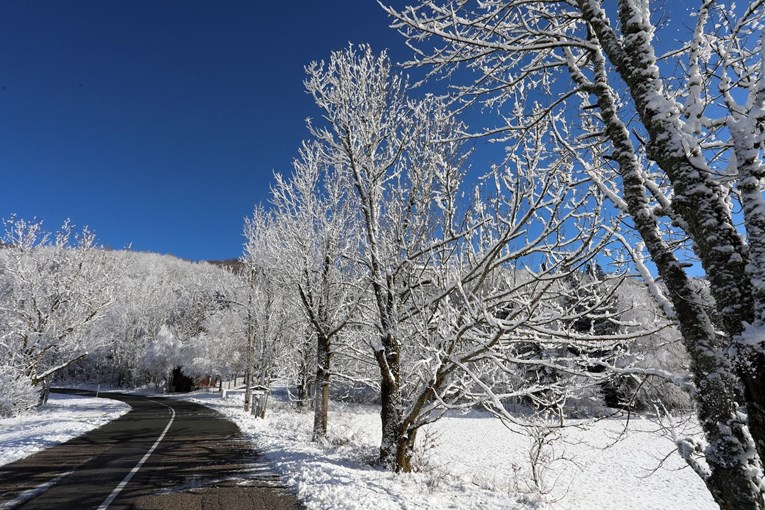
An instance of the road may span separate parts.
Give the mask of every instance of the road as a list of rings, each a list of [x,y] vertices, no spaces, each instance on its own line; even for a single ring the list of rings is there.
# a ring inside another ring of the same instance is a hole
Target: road
[[[253,449],[236,425],[216,411],[195,403],[165,399],[156,399],[120,394],[101,394],[130,404],[133,409],[121,417],[85,435],[0,468],[0,510],[22,509],[69,510],[91,509],[226,510],[250,509],[289,510],[302,507]]]

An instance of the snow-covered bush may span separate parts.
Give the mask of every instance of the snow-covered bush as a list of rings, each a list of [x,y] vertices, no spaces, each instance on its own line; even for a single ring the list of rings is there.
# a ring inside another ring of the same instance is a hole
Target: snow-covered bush
[[[32,408],[39,402],[39,390],[33,386],[32,381],[21,372],[18,368],[8,365],[0,365],[0,395],[4,395],[0,402],[0,417],[7,417],[15,415]]]

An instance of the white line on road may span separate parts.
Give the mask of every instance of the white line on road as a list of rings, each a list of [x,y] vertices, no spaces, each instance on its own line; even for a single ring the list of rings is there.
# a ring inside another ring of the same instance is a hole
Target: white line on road
[[[138,471],[150,456],[163,439],[173,422],[175,417],[175,412],[173,408],[159,402],[155,402],[169,408],[171,412],[171,417],[167,425],[162,433],[145,455],[127,475],[122,481],[98,508],[97,510],[106,510]]]
[[[61,474],[44,483],[23,492],[16,498],[1,505],[0,506],[0,510],[7,510],[12,509],[22,504],[27,502],[41,494],[47,490],[52,486],[65,477],[74,472],[73,470]]]

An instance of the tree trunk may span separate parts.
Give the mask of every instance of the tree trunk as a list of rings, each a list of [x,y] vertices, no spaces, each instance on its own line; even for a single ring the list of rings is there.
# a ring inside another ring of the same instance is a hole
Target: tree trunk
[[[408,432],[404,430],[400,431],[396,451],[396,471],[407,473],[412,472],[414,467],[412,463],[417,432],[417,428]]]
[[[330,365],[331,361],[330,342],[326,335],[319,333],[317,336],[317,358],[316,381],[317,395],[314,411],[313,441],[321,440],[327,438],[328,414],[330,387]]]
[[[624,198],[630,215],[664,282],[672,300],[684,343],[690,358],[690,371],[697,389],[695,396],[698,417],[709,445],[704,453],[710,471],[698,470],[716,502],[724,509],[763,509],[763,498],[759,489],[758,460],[752,450],[753,445],[745,424],[738,412],[734,391],[737,382],[723,354],[723,345],[716,333],[716,329],[685,272],[672,251],[661,236],[655,216],[651,213],[639,162],[626,127],[617,116],[617,108],[608,83],[604,59],[601,53],[593,50],[592,55],[596,73],[596,81],[590,92],[596,96],[606,129],[606,134],[614,147],[614,157],[619,164]],[[594,14],[583,8],[585,16],[595,25]],[[695,461],[687,455],[686,460],[691,464]]]
[[[378,462],[383,466],[396,470],[398,458],[397,451],[402,419],[399,404],[398,402],[400,398],[398,385],[390,383],[384,380],[381,389],[381,409],[382,437]]]
[[[299,380],[297,386],[297,407],[299,410],[303,410],[307,408],[308,401],[309,397],[309,387],[308,376],[305,370],[301,370],[301,372],[299,375]]]
[[[406,456],[399,457],[398,453],[400,441],[404,432],[400,386],[400,357],[399,346],[391,334],[383,335],[382,341],[383,349],[376,351],[375,355],[381,372],[381,409],[382,437],[378,461],[380,465],[387,467],[396,471],[402,471],[403,466],[399,465],[399,460],[406,460]]]
[[[747,424],[756,446],[761,463],[765,464],[765,370],[762,358],[762,352],[751,356],[756,359],[749,365],[738,365],[738,373],[742,383],[748,420]]]
[[[252,411],[252,370],[248,367],[245,372],[245,386],[244,407],[244,411],[248,413]]]
[[[649,157],[657,163],[671,180],[675,195],[672,207],[686,224],[685,230],[694,242],[695,250],[701,261],[725,329],[733,342],[737,341],[744,330],[745,324],[751,324],[755,318],[755,292],[747,269],[750,265],[748,247],[743,242],[734,225],[720,184],[703,163],[703,155],[696,141],[684,133],[677,109],[664,97],[651,41],[646,35],[651,33],[650,20],[646,19],[635,5],[623,0],[619,2],[619,15],[622,22],[623,46],[616,38],[602,12],[596,14],[580,0],[580,6],[607,54],[628,86],[641,121],[650,135],[648,146]],[[757,376],[765,372],[765,355],[760,351],[738,348],[736,371],[743,386],[750,429],[761,460],[765,459],[765,379]]]
[[[250,413],[252,410],[252,389],[253,367],[254,327],[253,309],[254,277],[254,270],[249,271],[249,282],[247,312],[247,350],[246,355],[245,386],[244,411]]]
[[[737,120],[729,119],[728,125],[734,145],[734,151],[739,172],[737,186],[741,195],[745,224],[749,242],[749,263],[746,267],[747,275],[752,283],[754,306],[754,319],[750,321],[751,329],[744,332],[744,336],[754,338],[739,338],[736,344],[738,373],[743,385],[750,430],[756,444],[761,461],[765,462],[765,354],[763,350],[765,346],[765,202],[761,192],[762,165],[758,149],[755,145],[755,126],[760,125],[765,118],[765,114],[761,113],[755,118],[744,117]],[[758,111],[762,112],[764,89],[757,94]]]
[[[313,377],[316,374],[312,374],[315,370],[310,354],[311,351],[310,346],[313,344],[310,329],[307,333],[301,356],[300,363],[299,380],[297,389],[298,393],[298,400],[297,405],[298,409],[314,409],[312,402]]]
[[[41,407],[47,404],[49,397],[51,384],[48,378],[40,382],[41,388],[38,403],[38,407]]]
[[[314,409],[313,404],[313,397],[312,392],[313,388],[313,384],[306,372],[300,376],[301,378],[297,388],[298,398],[297,407],[301,410],[306,411],[310,409]]]

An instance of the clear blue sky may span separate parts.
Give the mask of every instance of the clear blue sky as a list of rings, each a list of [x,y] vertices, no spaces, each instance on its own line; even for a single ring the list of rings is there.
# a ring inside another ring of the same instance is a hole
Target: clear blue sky
[[[230,258],[240,256],[242,221],[256,203],[266,200],[273,170],[288,172],[299,141],[307,136],[303,119],[317,113],[303,89],[303,66],[351,43],[370,42],[376,50],[389,47],[395,61],[408,56],[402,37],[388,27],[388,19],[374,0],[293,1],[287,2],[154,0],[109,1],[3,0],[0,13],[0,218],[15,212],[21,217],[42,219],[47,229],[55,229],[66,218],[95,230],[100,242],[108,246],[168,253],[195,260]]]

